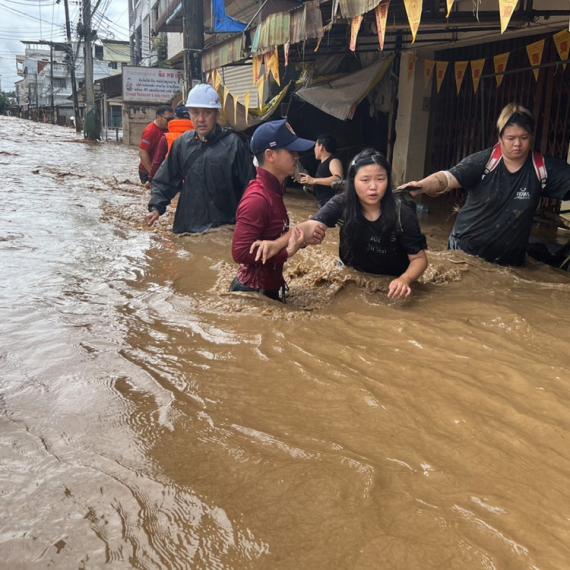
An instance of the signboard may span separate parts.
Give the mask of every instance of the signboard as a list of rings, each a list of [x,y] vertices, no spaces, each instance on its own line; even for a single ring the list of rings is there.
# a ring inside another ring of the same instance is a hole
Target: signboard
[[[123,102],[133,102],[161,104],[167,104],[173,97],[176,92],[182,92],[183,88],[183,73],[181,70],[149,67],[138,67],[124,66],[122,71],[123,85]]]

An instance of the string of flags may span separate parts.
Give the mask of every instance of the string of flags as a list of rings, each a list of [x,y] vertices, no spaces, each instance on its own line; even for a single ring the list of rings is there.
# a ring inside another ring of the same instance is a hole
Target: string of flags
[[[425,89],[429,87],[432,77],[435,71],[437,86],[437,92],[439,93],[448,68],[450,64],[454,66],[454,73],[456,82],[457,94],[459,94],[467,69],[470,65],[474,88],[474,92],[477,93],[486,58],[476,60],[449,62],[442,61],[426,60],[424,69]],[[526,46],[526,49],[531,67],[536,67],[533,71],[536,81],[538,81],[539,71],[537,67],[541,65],[545,44],[545,39]],[[570,31],[564,30],[552,36],[562,62],[568,60],[570,53]],[[493,56],[493,61],[496,78],[497,87],[501,86],[504,76],[503,74],[506,70],[511,51]],[[408,81],[412,77],[417,59],[413,54],[408,57]],[[565,70],[567,64],[562,64]]]
[[[412,43],[415,42],[417,34],[421,21],[423,4],[423,0],[403,0],[412,35]],[[381,0],[375,10],[380,49],[384,50],[384,45],[388,14],[391,0]],[[519,0],[498,0],[500,17],[501,34],[505,32]],[[364,15],[359,15],[352,19],[351,24],[351,32],[350,49],[355,52],[357,38]],[[446,0],[447,12],[446,17],[449,19],[455,0]]]

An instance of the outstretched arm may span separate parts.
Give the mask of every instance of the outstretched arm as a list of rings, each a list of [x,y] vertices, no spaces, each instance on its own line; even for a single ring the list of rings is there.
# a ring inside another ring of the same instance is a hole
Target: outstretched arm
[[[393,280],[389,285],[388,297],[391,299],[400,299],[408,297],[411,295],[411,291],[410,284],[418,279],[424,272],[428,265],[427,257],[425,251],[421,250],[418,254],[412,255],[408,255],[410,263],[406,271],[399,277]]]
[[[307,174],[301,174],[300,179],[301,184],[307,184],[311,185],[316,184],[323,186],[331,186],[333,182],[342,180],[343,176],[343,169],[341,161],[338,159],[334,159],[330,162],[329,169],[332,176],[325,178],[316,178],[312,177]]]
[[[419,181],[413,181],[399,186],[398,189],[406,188],[410,189],[411,195],[415,197],[421,194],[427,194],[428,196],[435,197],[445,193],[454,189],[459,189],[461,185],[454,175],[447,171],[439,171]]]
[[[309,220],[298,225],[276,240],[257,240],[251,245],[250,252],[252,254],[257,250],[255,257],[256,262],[261,261],[264,265],[267,260],[272,258],[287,247],[288,257],[290,257],[296,253],[300,247],[307,245],[317,245],[321,243],[325,236],[326,226],[319,222]],[[295,248],[296,244],[300,244]]]

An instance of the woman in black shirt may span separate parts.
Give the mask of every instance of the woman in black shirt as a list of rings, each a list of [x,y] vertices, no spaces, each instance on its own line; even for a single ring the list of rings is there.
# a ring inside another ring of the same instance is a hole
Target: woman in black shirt
[[[303,230],[306,244],[314,245],[323,240],[325,226],[332,227],[342,218],[344,223],[340,231],[340,257],[343,263],[359,271],[381,275],[396,276],[389,284],[388,296],[393,300],[411,296],[410,284],[419,278],[427,268],[428,262],[425,252],[427,245],[425,237],[421,232],[415,212],[408,206],[397,199],[391,189],[391,169],[386,157],[373,149],[365,149],[354,158],[349,167],[346,188],[342,194],[333,197],[312,219],[297,226]],[[263,263],[286,245],[289,233],[274,241],[257,241],[252,245],[251,253],[257,248],[256,260],[261,259]]]
[[[427,245],[425,237],[421,232],[415,212],[408,206],[397,199],[391,190],[391,168],[385,157],[373,149],[365,149],[354,158],[349,168],[345,192],[334,197],[308,222],[300,224],[304,231],[310,233],[315,224],[322,223],[331,228],[342,218],[344,223],[340,231],[339,255],[343,263],[359,271],[382,275],[397,276],[389,285],[389,298],[410,297],[411,290],[409,285],[423,274],[428,264],[425,252]]]

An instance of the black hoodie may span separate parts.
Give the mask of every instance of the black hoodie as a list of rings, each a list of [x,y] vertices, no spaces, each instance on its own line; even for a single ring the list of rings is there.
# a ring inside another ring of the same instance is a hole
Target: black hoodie
[[[256,175],[256,170],[246,144],[235,131],[217,126],[211,136],[203,142],[194,130],[185,133],[175,141],[169,154],[153,179],[151,200],[149,204],[149,211],[156,210],[162,215],[177,193],[181,192],[173,227],[174,233],[200,233],[222,225],[235,224],[237,207],[248,184]]]

